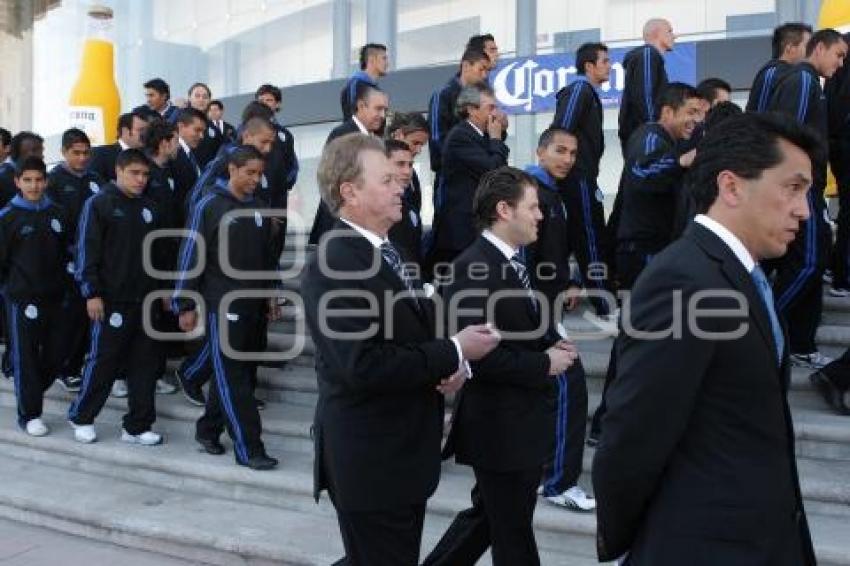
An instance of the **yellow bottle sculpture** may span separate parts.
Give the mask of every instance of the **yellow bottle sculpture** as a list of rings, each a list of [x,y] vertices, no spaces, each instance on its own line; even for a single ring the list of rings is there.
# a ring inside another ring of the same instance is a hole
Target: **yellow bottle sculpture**
[[[93,6],[89,11],[88,29],[87,38],[84,45],[80,75],[72,90],[69,102],[69,112],[70,126],[79,128],[86,132],[93,145],[115,143],[117,122],[120,110],[120,97],[114,76],[114,46],[109,36],[111,31],[112,9],[101,6]]]
[[[829,28],[833,28],[845,33],[850,31],[850,3],[846,0],[824,0],[822,4],[818,22],[818,29]],[[830,169],[828,175],[825,196],[830,197],[837,197],[837,186],[836,181]]]

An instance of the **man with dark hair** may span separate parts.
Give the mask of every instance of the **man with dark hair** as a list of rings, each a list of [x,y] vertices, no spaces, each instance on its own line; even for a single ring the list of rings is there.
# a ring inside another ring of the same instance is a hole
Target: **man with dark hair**
[[[364,135],[377,137],[383,128],[389,103],[386,93],[375,87],[361,84],[358,88],[354,111],[350,119],[345,121],[331,131],[326,141],[326,145],[336,138],[353,133],[360,133]],[[321,238],[334,225],[334,219],[324,200],[320,199],[309,237],[309,244],[318,244]]]
[[[834,75],[827,80],[824,86],[824,92],[826,99],[829,142],[829,162],[836,181],[839,203],[837,222],[838,227],[831,264],[833,273],[833,281],[829,292],[832,296],[843,297],[850,296],[850,131],[847,126],[850,115],[850,71],[846,65],[842,65]],[[844,40],[850,46],[850,34],[844,34]]]
[[[460,513],[423,564],[472,565],[491,546],[493,566],[535,565],[540,563],[532,523],[543,464],[551,457],[554,432],[553,398],[555,381],[573,366],[578,354],[573,344],[559,337],[549,318],[549,307],[535,291],[521,250],[536,241],[541,214],[535,180],[518,169],[501,167],[485,173],[475,194],[471,212],[480,235],[454,262],[455,276],[444,292],[446,304],[457,304],[456,312],[449,312],[449,325],[481,324],[487,320],[497,328],[511,331],[511,339],[504,339],[492,352],[472,364],[472,378],[464,386],[458,399],[444,456],[454,456],[457,463],[473,467],[476,482],[471,495],[473,507]],[[488,298],[506,294],[492,304]]]
[[[143,87],[145,91],[146,104],[134,108],[132,112],[137,112],[144,116],[146,120],[156,118],[160,118],[168,122],[174,122],[180,109],[172,104],[170,100],[170,87],[162,78],[154,78],[144,83]]]
[[[456,109],[456,102],[458,95],[463,87],[486,81],[487,76],[490,66],[489,56],[482,50],[474,48],[467,48],[463,54],[458,72],[443,87],[432,94],[429,103],[428,119],[430,126],[429,152],[431,168],[434,173],[434,189],[435,211],[437,207],[437,196],[440,190],[439,186],[442,163],[442,149],[449,131],[460,121]]]
[[[174,198],[178,206],[177,214],[175,220],[179,226],[185,225],[185,208],[187,204],[187,198],[202,172],[200,165],[194,152],[201,140],[207,121],[206,116],[200,111],[193,108],[186,108],[179,111],[176,119],[179,150],[171,163],[171,172],[174,182]]]
[[[600,562],[615,560],[628,553],[627,564],[661,566],[735,564],[770,564],[774,566],[814,566],[816,562],[805,515],[796,466],[793,427],[787,397],[790,374],[789,353],[767,278],[759,262],[783,255],[809,213],[806,195],[812,182],[812,159],[820,143],[806,130],[789,120],[758,114],[745,114],[730,118],[707,132],[692,166],[691,179],[699,214],[682,237],[655,257],[636,282],[631,298],[630,332],[624,328],[618,350],[618,373],[607,394],[608,408],[591,471],[597,500],[597,546]],[[677,399],[660,411],[660,399]]]
[[[772,58],[757,73],[752,84],[746,108],[746,112],[761,112],[765,111],[775,86],[792,67],[804,59],[806,55],[806,46],[812,34],[812,27],[806,24],[794,22],[789,22],[774,28],[772,40]]]
[[[10,146],[12,137],[11,132],[5,128],[0,127],[0,163],[5,162],[8,158],[10,150]]]
[[[654,17],[646,22],[643,29],[643,37],[645,44],[635,48],[625,55],[623,62],[625,72],[624,89],[620,106],[618,135],[624,152],[632,133],[642,124],[657,120],[657,98],[668,82],[663,55],[673,49],[676,37],[669,21]]]
[[[421,269],[422,263],[422,245],[421,190],[418,177],[413,166],[416,156],[427,139],[427,124],[423,124],[426,130],[411,130],[406,137],[402,126],[394,130],[396,136],[390,138],[385,141],[388,157],[394,169],[398,181],[404,189],[402,196],[402,219],[389,230],[389,239],[405,250],[411,262]],[[413,139],[420,137],[421,145],[415,146],[407,142],[407,138]],[[412,113],[417,116],[424,122],[420,115]]]
[[[730,100],[732,89],[730,84],[722,79],[713,77],[704,79],[697,85],[696,90],[701,98],[705,100],[709,103],[709,109],[722,102],[726,102]]]
[[[99,176],[103,182],[114,181],[116,177],[115,162],[118,154],[122,151],[133,148],[141,148],[143,144],[142,140],[144,131],[147,126],[147,114],[134,109],[134,111],[119,115],[117,127],[117,141],[112,144],[100,146],[93,148],[91,162],[88,168]]]
[[[406,270],[399,252],[387,236],[390,227],[401,219],[401,186],[390,181],[393,171],[379,139],[354,133],[333,140],[326,145],[318,168],[319,189],[330,213],[336,217],[332,237],[324,238],[308,264],[302,286],[307,324],[316,346],[319,398],[313,427],[315,443],[314,496],[326,489],[335,508],[346,556],[339,564],[379,566],[417,566],[426,504],[437,486],[440,472],[440,448],[443,424],[443,395],[458,390],[465,378],[465,360],[478,360],[494,348],[500,338],[485,325],[466,327],[449,338],[437,338],[435,302],[424,295],[421,281]],[[369,297],[378,300],[372,315],[360,316],[351,314],[369,305]]]
[[[386,45],[369,42],[360,49],[359,58],[359,70],[350,77],[345,84],[340,94],[340,99],[343,121],[349,121],[356,109],[356,102],[358,90],[363,86],[378,87],[378,80],[387,74],[389,63]]]
[[[91,323],[90,350],[86,360],[81,388],[67,415],[77,442],[90,443],[97,439],[94,422],[106,401],[117,372],[123,369],[126,376],[128,395],[128,411],[123,420],[122,441],[149,446],[162,443],[162,436],[150,429],[156,418],[154,403],[155,387],[159,363],[158,346],[144,329],[142,308],[145,297],[158,286],[144,267],[142,249],[145,236],[159,228],[160,214],[155,202],[144,195],[149,176],[149,160],[140,149],[128,149],[120,153],[116,160],[116,182],[104,185],[100,192],[86,201],[80,219],[76,252],[76,277]],[[150,307],[162,309],[158,301]]]
[[[579,47],[576,54],[577,79],[557,93],[557,105],[552,127],[558,127],[573,133],[578,141],[578,154],[575,166],[565,183],[564,196],[568,211],[573,220],[570,224],[572,239],[583,282],[588,289],[610,293],[612,289],[610,267],[606,252],[610,247],[605,241],[605,221],[602,191],[598,185],[599,168],[604,149],[603,112],[597,89],[609,79],[611,64],[607,47],[600,43],[586,43]],[[604,298],[594,296],[591,300],[598,316],[607,316],[611,314],[608,303]]]
[[[226,143],[229,142],[233,142],[236,138],[236,129],[231,123],[224,121],[224,104],[219,100],[215,99],[210,102],[208,107],[207,114],[208,119],[221,131]]]
[[[767,107],[768,111],[779,112],[815,130],[824,148],[822,155],[817,155],[813,163],[813,185],[808,194],[811,215],[778,266],[774,287],[778,310],[788,320],[792,363],[799,366],[820,369],[832,360],[818,351],[815,338],[822,312],[822,278],[829,257],[832,235],[827,218],[824,197],[827,174],[828,113],[823,91],[820,84],[821,77],[828,79],[841,67],[849,47],[839,32],[829,29],[816,31],[807,44],[805,60],[798,64],[777,84]]]
[[[22,131],[12,137],[9,144],[9,156],[7,160],[0,164],[0,208],[6,205],[18,192],[14,180],[15,168],[18,163],[31,156],[43,158],[44,148],[44,141],[42,137],[32,132]]]
[[[497,109],[494,92],[483,82],[464,87],[457,97],[457,113],[461,121],[453,127],[446,138],[442,154],[442,179],[440,185],[440,194],[436,195],[438,205],[435,209],[434,226],[434,247],[428,262],[430,268],[439,263],[453,261],[456,256],[475,240],[476,234],[472,213],[473,196],[484,173],[507,164],[509,149],[503,142],[504,124],[501,111]]]
[[[465,50],[473,49],[474,50],[481,51],[487,54],[490,60],[488,71],[492,70],[497,64],[499,57],[499,51],[493,35],[489,33],[470,37],[466,45]]]

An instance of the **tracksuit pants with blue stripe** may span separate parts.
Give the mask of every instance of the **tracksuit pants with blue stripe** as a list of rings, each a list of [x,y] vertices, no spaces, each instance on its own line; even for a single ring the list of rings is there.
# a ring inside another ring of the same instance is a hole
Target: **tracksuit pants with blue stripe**
[[[7,299],[6,304],[7,330],[8,334],[7,349],[11,363],[17,401],[17,411],[18,423],[22,428],[28,421],[42,416],[43,398],[44,394],[53,382],[65,352],[64,340],[59,323],[62,311],[60,301],[47,301],[15,302]]]
[[[557,390],[556,395],[555,446],[553,457],[544,468],[543,483],[544,496],[557,495],[576,485],[582,470],[588,407],[588,397],[585,372],[580,360],[578,358],[574,365],[565,372],[556,377]]]
[[[252,362],[234,359],[222,349],[222,333],[226,324],[226,343],[237,352],[249,352],[257,342],[257,333],[266,328],[261,323],[261,309],[255,309],[251,312],[229,313],[223,318],[219,316],[218,309],[215,305],[208,314],[206,343],[204,347],[208,349],[210,363],[213,369],[213,385],[209,389],[205,411],[196,424],[196,436],[201,439],[217,440],[225,428],[233,442],[236,460],[243,464],[250,458],[265,454],[261,436],[261,418],[255,402],[252,372],[255,366]]]
[[[119,371],[123,370],[128,390],[128,411],[123,418],[123,427],[129,434],[137,435],[150,430],[155,420],[155,388],[160,363],[159,344],[150,338],[143,327],[142,306],[137,303],[106,303],[104,320],[91,322],[89,350],[83,372],[80,392],[69,410],[69,420],[78,425],[93,424],[104,405]]]

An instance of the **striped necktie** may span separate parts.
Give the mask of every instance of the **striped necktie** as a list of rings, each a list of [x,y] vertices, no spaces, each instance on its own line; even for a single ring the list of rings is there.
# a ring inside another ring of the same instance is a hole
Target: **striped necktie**
[[[381,254],[384,261],[389,265],[402,281],[410,294],[412,298],[416,299],[416,294],[414,282],[408,275],[402,257],[398,251],[389,240],[385,240],[380,247]],[[416,303],[418,309],[418,300]]]

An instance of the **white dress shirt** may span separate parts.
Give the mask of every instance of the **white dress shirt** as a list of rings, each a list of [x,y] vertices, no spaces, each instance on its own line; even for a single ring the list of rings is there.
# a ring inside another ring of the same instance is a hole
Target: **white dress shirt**
[[[733,253],[742,264],[748,273],[752,273],[756,263],[739,238],[733,234],[730,230],[715,220],[703,214],[699,214],[693,220],[701,225],[716,235],[730,248]]]

